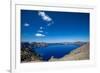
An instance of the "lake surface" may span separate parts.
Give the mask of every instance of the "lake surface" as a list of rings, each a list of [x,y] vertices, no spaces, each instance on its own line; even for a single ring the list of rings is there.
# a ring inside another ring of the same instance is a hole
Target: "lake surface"
[[[52,56],[55,58],[60,58],[68,54],[73,50],[81,46],[78,45],[70,44],[66,45],[48,45],[47,47],[43,47],[34,49],[36,53],[40,55],[44,61],[48,61]]]

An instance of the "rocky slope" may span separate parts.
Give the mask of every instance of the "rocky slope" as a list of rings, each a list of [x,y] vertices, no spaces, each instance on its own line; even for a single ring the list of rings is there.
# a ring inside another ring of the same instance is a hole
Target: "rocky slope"
[[[71,52],[70,54],[66,55],[63,57],[59,59],[51,57],[52,58],[48,61],[62,61],[75,60],[85,60],[89,59],[89,43],[88,43],[86,44],[85,44],[79,48],[76,49]]]

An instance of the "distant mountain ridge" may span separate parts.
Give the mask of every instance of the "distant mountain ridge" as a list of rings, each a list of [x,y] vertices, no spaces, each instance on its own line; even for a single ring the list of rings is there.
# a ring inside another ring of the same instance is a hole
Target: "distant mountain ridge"
[[[21,42],[21,47],[26,48],[30,48],[35,47],[33,48],[45,47],[49,45],[53,45],[57,44],[60,45],[64,45],[73,44],[81,46],[87,43],[88,42],[84,42],[79,41],[75,42],[65,42],[53,43],[40,42],[30,42],[32,43],[26,42]]]

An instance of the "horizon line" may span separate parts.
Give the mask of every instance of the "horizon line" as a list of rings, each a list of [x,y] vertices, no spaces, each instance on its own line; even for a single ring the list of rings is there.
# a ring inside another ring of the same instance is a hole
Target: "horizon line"
[[[40,41],[20,41],[23,42],[30,42],[28,43],[36,42],[40,42],[51,43],[66,43],[71,42],[69,43],[74,42],[91,42],[89,41],[70,41],[64,42],[66,41],[62,42],[52,42]]]

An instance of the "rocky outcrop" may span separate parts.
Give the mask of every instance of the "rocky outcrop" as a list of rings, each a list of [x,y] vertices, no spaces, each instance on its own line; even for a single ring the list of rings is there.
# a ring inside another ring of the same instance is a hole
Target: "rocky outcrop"
[[[36,47],[32,47],[32,45],[30,43],[26,42],[22,42],[21,45],[21,62],[27,62],[36,61],[40,61],[40,58],[38,54],[33,50],[32,49]],[[35,46],[35,45],[34,44],[34,46]]]
[[[44,47],[48,46],[48,44],[43,42],[32,42],[31,45],[32,47],[37,48]]]

